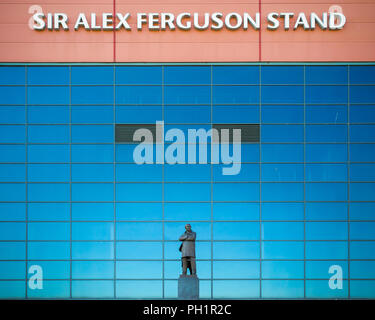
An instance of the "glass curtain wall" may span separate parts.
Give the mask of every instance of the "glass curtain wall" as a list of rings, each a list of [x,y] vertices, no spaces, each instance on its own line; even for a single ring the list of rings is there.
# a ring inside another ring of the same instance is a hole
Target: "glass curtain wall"
[[[178,237],[184,232],[184,225],[189,222],[197,235],[197,271],[200,282],[200,298],[256,299],[269,298],[375,298],[375,66],[355,64],[319,64],[169,65],[31,65],[0,65],[0,298],[36,298],[177,299],[177,283],[181,268]],[[115,143],[116,124],[151,125],[164,120],[165,131],[178,127],[188,137],[187,129],[209,129],[216,124],[260,124],[260,141],[243,143],[241,147],[241,171],[235,175],[223,175],[224,163],[188,164],[136,164],[133,159],[134,143]],[[35,289],[33,277],[42,271],[43,287]]]

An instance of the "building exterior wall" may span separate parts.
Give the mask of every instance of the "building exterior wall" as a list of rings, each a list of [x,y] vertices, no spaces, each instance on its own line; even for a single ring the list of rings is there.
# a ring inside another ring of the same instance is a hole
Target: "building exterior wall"
[[[260,64],[212,64],[99,65],[71,64],[37,65],[33,64],[1,65],[0,71],[0,298],[120,298],[177,298],[177,281],[181,268],[177,239],[188,221],[197,235],[197,263],[201,298],[224,298],[247,299],[280,298],[302,299],[317,298],[375,298],[375,108],[375,64]],[[241,170],[238,175],[222,175],[223,164],[135,164],[133,157],[134,144],[116,143],[115,124],[154,124],[158,120],[165,121],[165,129],[210,128],[217,124],[260,124],[260,141],[242,144]],[[33,289],[27,280],[35,273],[30,267],[37,265],[43,269],[43,289]],[[343,288],[330,288],[330,280],[337,268],[342,268]]]
[[[5,32],[0,32],[0,61],[5,62],[240,62],[279,61],[283,62],[338,61],[374,61],[375,55],[374,17],[375,5],[372,0],[353,1],[349,0],[337,0],[326,2],[313,0],[305,1],[298,0],[288,1],[281,0],[269,1],[246,1],[232,0],[223,2],[218,0],[191,1],[181,0],[167,0],[160,3],[150,0],[142,0],[130,2],[125,0],[89,0],[44,1],[37,4],[46,12],[63,12],[68,14],[70,31],[34,31],[29,26],[29,21],[32,15],[29,11],[36,1],[26,0],[16,0],[11,2],[0,2],[0,26]],[[200,14],[218,12],[226,13],[235,12],[261,13],[261,31],[255,31],[251,29],[231,31],[224,29],[218,31],[210,30],[200,31],[194,30],[184,31],[180,30],[150,31],[146,28],[139,32],[135,27],[135,17],[137,12],[170,12],[176,14],[184,12],[196,12]],[[317,29],[313,31],[300,29],[286,31],[282,29],[274,31],[266,30],[266,15],[271,12],[317,13],[328,12],[332,6],[340,6],[348,21],[342,30],[330,31]],[[107,12],[131,13],[130,25],[134,28],[130,31],[123,30],[115,31],[72,31],[74,22],[80,12],[101,14]]]

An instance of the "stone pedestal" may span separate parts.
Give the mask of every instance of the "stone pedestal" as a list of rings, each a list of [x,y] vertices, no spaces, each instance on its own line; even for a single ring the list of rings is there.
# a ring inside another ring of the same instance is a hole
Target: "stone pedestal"
[[[194,300],[199,299],[199,280],[197,276],[195,275],[180,275],[178,282],[178,299],[185,300]]]

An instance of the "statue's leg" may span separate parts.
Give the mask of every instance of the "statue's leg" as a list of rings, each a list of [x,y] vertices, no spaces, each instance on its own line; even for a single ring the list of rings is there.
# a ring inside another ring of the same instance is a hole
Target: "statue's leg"
[[[187,273],[187,268],[188,264],[187,261],[187,257],[183,257],[182,260],[182,265],[183,273],[181,274],[186,275]]]
[[[196,262],[195,257],[191,257],[190,260],[191,269],[189,270],[191,270],[191,274],[195,275],[196,273]]]
[[[191,276],[192,273],[191,258],[192,257],[188,257],[187,260],[187,267],[189,270]]]

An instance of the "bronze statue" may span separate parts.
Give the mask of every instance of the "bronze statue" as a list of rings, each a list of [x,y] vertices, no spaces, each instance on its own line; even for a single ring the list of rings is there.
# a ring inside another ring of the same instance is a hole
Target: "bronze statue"
[[[182,263],[183,275],[187,275],[187,269],[189,269],[191,275],[196,275],[195,247],[196,233],[192,231],[191,226],[190,224],[186,224],[185,227],[186,231],[180,236],[179,241],[183,241],[179,249],[181,251],[182,255]]]

